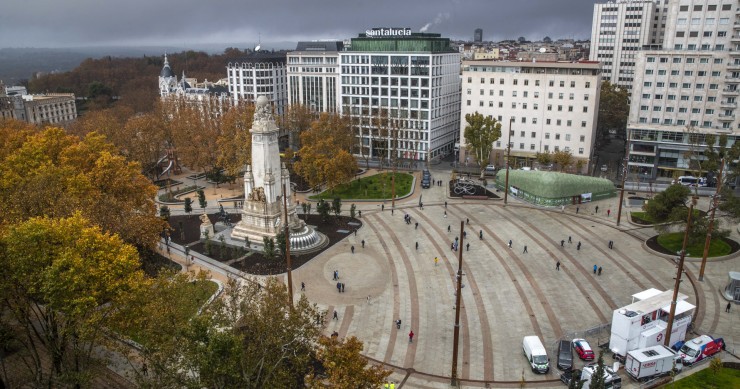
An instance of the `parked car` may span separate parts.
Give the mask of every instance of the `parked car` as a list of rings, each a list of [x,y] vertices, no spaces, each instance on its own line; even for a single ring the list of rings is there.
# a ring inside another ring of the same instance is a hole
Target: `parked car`
[[[591,347],[588,342],[584,339],[574,339],[572,342],[573,347],[578,355],[580,359],[589,361],[594,359],[594,353]]]
[[[559,342],[557,363],[557,367],[562,370],[569,370],[573,368],[573,364],[572,343],[567,340],[562,340]]]
[[[490,164],[485,167],[485,173],[488,174],[494,174],[495,172],[495,165]]]
[[[422,178],[421,184],[422,188],[424,188],[425,189],[430,187],[431,181],[429,176],[426,176]]]

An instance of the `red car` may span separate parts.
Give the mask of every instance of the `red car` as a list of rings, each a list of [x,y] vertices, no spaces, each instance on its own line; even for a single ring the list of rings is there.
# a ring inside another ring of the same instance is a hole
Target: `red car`
[[[589,361],[594,360],[594,353],[589,344],[585,339],[574,339],[572,342],[574,348],[579,357],[583,360]]]

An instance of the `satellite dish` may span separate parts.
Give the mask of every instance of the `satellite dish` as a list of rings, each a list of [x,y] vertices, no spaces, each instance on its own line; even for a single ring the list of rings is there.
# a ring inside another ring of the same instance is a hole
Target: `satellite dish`
[[[545,53],[547,49],[543,47],[539,49],[540,54],[541,53]]]
[[[259,51],[261,47],[262,46],[258,44],[255,48],[254,51]]]

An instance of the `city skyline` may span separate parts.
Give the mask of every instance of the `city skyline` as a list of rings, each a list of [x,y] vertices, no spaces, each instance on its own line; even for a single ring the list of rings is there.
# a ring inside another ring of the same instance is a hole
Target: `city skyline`
[[[271,46],[311,39],[349,39],[371,27],[409,27],[415,32],[424,31],[439,33],[452,39],[472,40],[475,28],[482,28],[484,41],[513,39],[523,36],[530,40],[539,40],[546,36],[553,38],[589,39],[594,0],[570,0],[527,0],[518,2],[473,0],[441,0],[393,2],[388,0],[352,3],[329,0],[302,2],[279,0],[263,4],[225,0],[218,9],[207,3],[186,0],[178,2],[168,0],[159,1],[97,2],[77,0],[73,3],[44,0],[30,2],[9,2],[0,15],[0,47],[38,47],[133,46],[165,45],[184,46],[238,43],[255,45],[260,42],[264,48],[284,48]]]

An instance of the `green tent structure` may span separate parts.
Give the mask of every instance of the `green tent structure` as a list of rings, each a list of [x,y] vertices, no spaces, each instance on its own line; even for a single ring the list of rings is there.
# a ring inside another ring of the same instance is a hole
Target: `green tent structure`
[[[543,171],[509,170],[509,195],[514,196],[523,200],[537,205],[552,206],[575,204],[608,198],[616,195],[616,189],[613,183],[607,179],[556,172]],[[500,170],[496,176],[496,188],[503,190],[505,184],[506,170]]]

